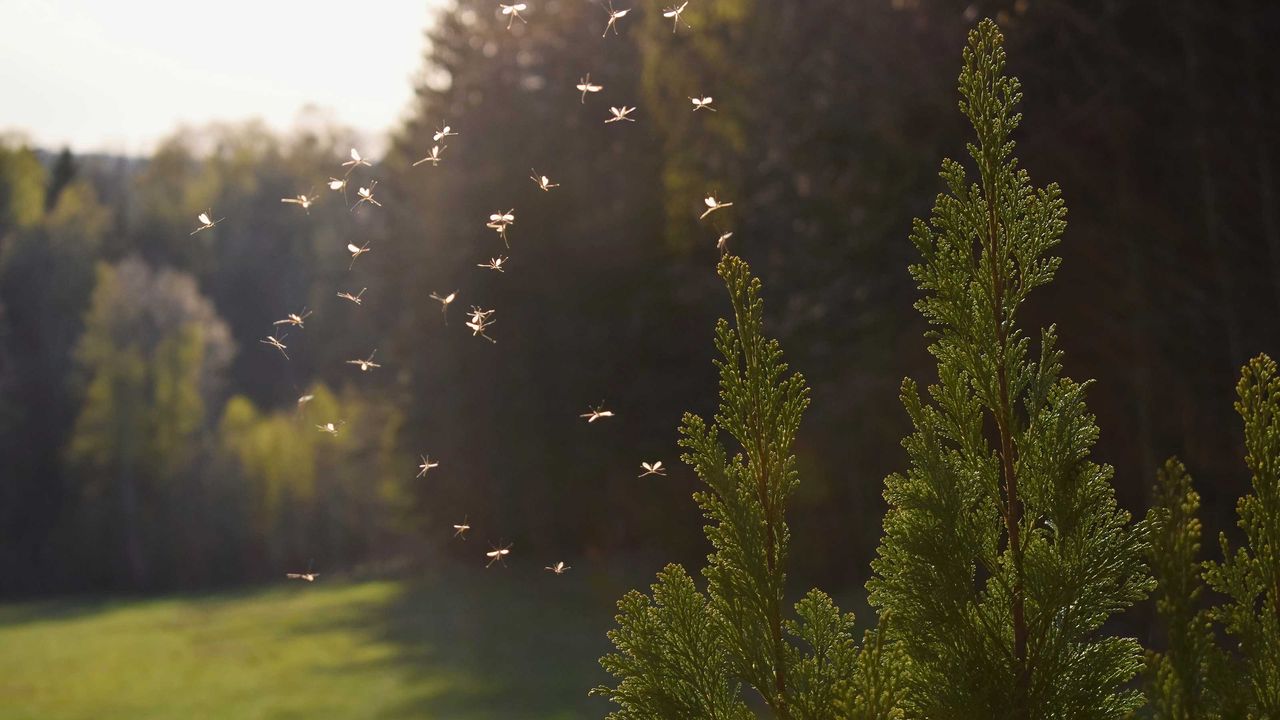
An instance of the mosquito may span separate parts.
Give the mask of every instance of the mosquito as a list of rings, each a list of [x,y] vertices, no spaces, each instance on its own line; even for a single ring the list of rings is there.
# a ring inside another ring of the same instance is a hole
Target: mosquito
[[[381,365],[373,362],[373,358],[376,354],[377,350],[375,348],[367,359],[359,359],[346,361],[347,364],[351,364],[359,366],[362,372],[366,372],[371,369],[381,368]]]
[[[481,268],[490,269],[499,272],[505,272],[504,266],[508,258],[504,256],[499,256],[490,259],[487,263],[480,263],[476,265]]]
[[[492,213],[489,217],[489,221],[486,225],[486,227],[493,229],[502,237],[505,245],[509,248],[509,241],[506,232],[507,228],[515,222],[514,212],[514,208],[505,212]]]
[[[370,251],[369,247],[369,242],[367,242],[362,246],[356,246],[352,243],[348,244],[347,249],[352,255],[352,259],[349,265],[349,270],[353,268],[354,263],[359,256]]]
[[[428,455],[422,455],[421,458],[422,462],[418,467],[420,471],[416,477],[419,478],[424,478],[427,474],[429,470],[438,466],[439,462],[431,462]]]
[[[466,517],[461,524],[454,524],[453,527],[455,530],[453,537],[460,537],[464,540],[466,539],[465,534],[471,528]]]
[[[469,321],[464,324],[473,331],[473,337],[478,336],[483,337],[496,345],[496,341],[484,332],[489,327],[497,322],[489,320],[489,316],[496,312],[493,310],[486,311],[473,307]]]
[[[470,320],[475,323],[482,323],[487,321],[490,316],[494,314],[497,310],[484,310],[476,306],[472,306],[469,315]]]
[[[342,164],[342,167],[348,168],[346,175],[348,176],[358,167],[363,166],[372,167],[371,163],[364,159],[356,148],[350,148],[350,159]],[[332,181],[330,186],[333,187]]]
[[[612,117],[604,122],[607,124],[625,120],[626,121],[635,122],[634,118],[628,117],[630,113],[636,110],[636,107],[629,107],[625,106],[619,107],[609,107]]]
[[[688,0],[677,6],[672,6],[664,9],[663,13],[663,17],[669,18],[673,19],[673,34],[675,34],[679,23],[682,22],[681,15],[688,5]],[[686,27],[691,29],[687,22],[685,22]]]
[[[723,256],[727,251],[727,241],[735,234],[731,231],[729,231],[721,234],[716,242],[716,246]]]
[[[357,192],[358,198],[357,202],[352,206],[352,210],[361,204],[367,202],[378,207],[382,207],[380,202],[373,198],[373,191],[378,181],[374,180],[368,187],[360,187]]]
[[[733,206],[732,202],[721,203],[714,195],[710,195],[704,198],[704,203],[708,208],[700,215],[699,219],[703,219],[715,211],[723,208]]]
[[[442,304],[442,315],[445,319],[445,323],[447,326],[447,307],[456,299],[457,291],[455,291],[445,296],[441,296],[433,292],[429,296]]]
[[[344,175],[344,179],[339,179],[330,177],[328,184],[329,188],[334,191],[343,191],[344,203],[347,201],[347,194],[346,190],[347,186],[347,181]]]
[[[572,568],[568,566],[562,561],[557,561],[554,565],[545,567],[544,569],[559,575]]]
[[[309,562],[307,571],[302,573],[286,573],[286,578],[291,579],[304,580],[308,582],[314,582],[320,575],[320,573],[313,572],[311,568],[311,563]]]
[[[603,85],[593,84],[590,80],[590,72],[585,77],[580,79],[579,83],[575,88],[582,92],[581,102],[585,105],[585,98],[586,94],[599,92],[603,89]]]
[[[347,292],[338,292],[337,297],[347,300],[357,305],[362,305],[362,296],[367,289],[368,288],[362,288],[359,292],[353,295]]]
[[[413,163],[411,167],[416,167],[424,163],[431,162],[433,167],[438,166],[441,159],[439,154],[445,149],[447,149],[447,145],[442,146],[438,145],[433,145],[429,154],[425,157]]]
[[[645,472],[638,476],[640,478],[651,475],[666,475],[666,470],[661,460],[650,463],[641,461],[641,465]]]
[[[693,111],[695,112],[699,110],[708,110],[714,112],[716,112],[715,108],[711,107],[713,100],[713,96],[704,96],[700,97],[690,97],[691,102],[694,106]]]
[[[546,175],[539,175],[536,170],[531,169],[532,174],[530,177],[538,186],[542,191],[548,191],[552,188],[559,187],[559,183],[552,183]]]
[[[282,342],[283,334],[280,339],[273,336],[269,336],[265,339],[259,340],[260,343],[269,345],[275,348],[288,360],[289,358],[286,352],[287,346]]]
[[[217,220],[211,220],[210,215],[211,211],[207,211],[199,214],[196,219],[202,224],[188,235],[194,236],[197,233],[203,230],[212,228],[226,218],[220,218]]]
[[[608,8],[609,18],[605,29],[602,34],[602,38],[607,36],[608,31],[612,29],[617,37],[618,34],[616,24],[618,20],[624,17],[630,12],[630,8],[619,10],[614,10],[611,0]]]
[[[450,126],[446,124],[442,128],[437,130],[433,135],[433,142],[438,143],[446,137],[459,135],[458,133],[450,131],[452,130]],[[522,9],[523,5],[521,5]]]
[[[275,321],[272,325],[279,325],[286,324],[302,328],[304,327],[304,322],[313,312],[304,308],[301,313],[290,313],[283,319]]]
[[[309,213],[309,208],[319,196],[308,197],[306,194],[300,194],[295,197],[287,198],[281,198],[282,203],[299,205],[302,208]]]
[[[330,422],[316,425],[316,428],[320,431],[337,437],[339,429],[344,423],[344,421],[340,421],[337,423]]]
[[[490,558],[489,562],[486,565],[486,569],[496,562],[501,562],[505,567],[505,557],[510,554],[510,550],[514,543],[509,543],[504,546],[501,545],[492,547],[492,550],[486,553],[486,556]]]
[[[527,9],[526,3],[518,3],[509,5],[500,3],[501,13],[510,17],[509,18],[507,29],[510,30],[515,19],[519,19],[524,23],[528,23],[519,13]]]
[[[603,409],[603,404],[594,408],[589,407],[589,411],[580,415],[581,418],[586,418],[588,423],[592,423],[600,419],[614,417],[614,413],[612,411]]]

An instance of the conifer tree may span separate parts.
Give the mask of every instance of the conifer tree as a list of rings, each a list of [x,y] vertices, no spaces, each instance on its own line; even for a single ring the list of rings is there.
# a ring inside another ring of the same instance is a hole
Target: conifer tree
[[[1210,615],[1236,644],[1236,664],[1228,676],[1236,681],[1227,694],[1244,705],[1244,712],[1231,717],[1280,718],[1280,378],[1275,361],[1263,354],[1246,364],[1237,387],[1238,400],[1235,406],[1244,423],[1246,463],[1252,473],[1253,493],[1240,498],[1237,504],[1238,522],[1246,541],[1233,552],[1225,534],[1220,535],[1219,541],[1224,561],[1205,563],[1204,578],[1212,589],[1228,597],[1226,602],[1210,609]]]
[[[977,168],[977,182],[970,182],[961,163],[946,159],[940,172],[949,193],[939,195],[930,221],[915,220],[911,240],[923,259],[910,270],[925,295],[916,305],[932,327],[930,351],[937,361],[938,381],[923,399],[915,382],[904,379],[901,397],[916,430],[904,442],[911,468],[887,478],[885,530],[868,587],[872,605],[893,615],[892,638],[907,657],[908,716],[942,719],[1122,718],[1140,704],[1140,695],[1124,686],[1142,668],[1142,650],[1134,639],[1103,636],[1100,631],[1107,618],[1145,596],[1152,585],[1144,563],[1145,534],[1115,502],[1111,468],[1088,459],[1098,431],[1084,401],[1086,385],[1062,377],[1054,327],[1041,331],[1038,359],[1016,316],[1032,290],[1051,281],[1061,260],[1049,254],[1065,230],[1065,207],[1056,184],[1037,189],[1012,156],[1020,90],[1017,79],[1004,75],[1003,37],[989,19],[971,31],[959,79],[960,107],[977,134],[967,150]]]
[[[1150,558],[1157,585],[1155,594],[1157,615],[1166,633],[1166,651],[1148,653],[1148,697],[1155,720],[1209,720],[1220,717],[1218,701],[1213,692],[1212,679],[1220,676],[1223,658],[1216,645],[1211,621],[1207,611],[1199,606],[1203,599],[1204,586],[1200,556],[1202,526],[1197,514],[1200,500],[1182,463],[1170,458],[1158,474],[1154,494],[1156,505],[1147,515],[1152,529]]]
[[[608,634],[618,651],[601,659],[602,666],[618,679],[618,686],[596,688],[621,707],[610,716],[616,720],[697,718],[744,719],[756,717],[743,697],[742,685],[750,686],[777,719],[894,718],[898,687],[894,653],[870,633],[859,650],[852,614],[841,613],[828,595],[813,589],[794,605],[794,618],[787,617],[784,603],[789,534],[784,515],[787,501],[799,481],[791,449],[803,410],[808,404],[808,389],[802,375],[788,372],[778,341],[764,337],[760,283],[741,259],[726,255],[717,268],[729,291],[735,323],[720,319],[715,330],[720,376],[720,407],[712,423],[686,413],[680,431],[684,459],[707,487],[693,496],[710,523],[704,528],[713,548],[703,573],[708,585],[704,595],[681,565],[670,565],[660,572],[649,596],[633,590],[619,601],[618,627]],[[732,457],[721,441],[721,432],[727,432],[739,445]]]

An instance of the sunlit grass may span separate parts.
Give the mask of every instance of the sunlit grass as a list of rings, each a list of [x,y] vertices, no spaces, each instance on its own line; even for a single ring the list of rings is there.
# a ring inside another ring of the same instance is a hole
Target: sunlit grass
[[[562,718],[601,715],[603,707],[585,697],[586,690],[601,680],[594,662],[603,649],[612,603],[603,599],[613,588],[591,587],[585,578],[546,577],[495,569],[431,580],[296,584],[252,592],[159,600],[42,603],[0,606],[0,718],[117,718],[135,720],[151,718]]]

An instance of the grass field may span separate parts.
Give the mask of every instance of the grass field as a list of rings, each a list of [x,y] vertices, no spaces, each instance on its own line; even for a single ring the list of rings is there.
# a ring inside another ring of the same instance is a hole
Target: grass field
[[[0,606],[0,718],[54,720],[87,718],[142,720],[166,718],[439,718],[448,720],[601,717],[610,705],[585,691],[605,679],[595,660],[608,646],[605,636],[621,586],[607,579],[495,569],[404,581],[290,583],[257,591],[140,600],[60,601]]]

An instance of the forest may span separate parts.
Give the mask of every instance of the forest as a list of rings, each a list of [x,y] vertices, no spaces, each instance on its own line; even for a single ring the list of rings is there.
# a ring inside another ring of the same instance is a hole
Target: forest
[[[342,167],[365,138],[316,116],[285,133],[253,121],[178,128],[148,157],[127,157],[36,147],[15,133],[0,141],[0,598],[151,596],[262,586],[298,572],[374,575],[442,565],[485,573],[486,551],[513,543],[510,563],[566,564],[638,586],[666,563],[709,564],[708,613],[721,615],[726,536],[702,526],[735,517],[712,501],[689,502],[714,455],[684,413],[709,418],[729,402],[717,318],[734,317],[743,343],[747,276],[759,277],[766,306],[757,332],[776,339],[808,386],[803,419],[786,443],[798,483],[787,492],[787,577],[769,591],[793,604],[812,585],[857,608],[860,634],[886,606],[911,616],[909,530],[893,531],[894,498],[908,497],[930,413],[909,401],[903,378],[924,389],[976,371],[947,356],[946,309],[921,299],[943,282],[923,271],[918,227],[949,187],[943,157],[967,162],[977,122],[957,110],[956,80],[969,33],[991,17],[1020,88],[1017,167],[1061,188],[1060,268],[1016,313],[1040,354],[1040,329],[1054,326],[1042,366],[1083,382],[1073,392],[1093,419],[1075,428],[1083,456],[1105,467],[1116,517],[1165,508],[1164,527],[1204,537],[1203,557],[1153,568],[1162,583],[1198,560],[1223,561],[1249,537],[1237,523],[1237,500],[1255,492],[1259,442],[1242,404],[1274,374],[1256,355],[1280,356],[1280,205],[1277,196],[1280,6],[1264,2],[844,0],[695,0],[673,19],[648,4],[606,29],[611,5],[548,0],[519,21],[478,0],[455,0],[428,27],[415,105],[366,166]],[[1156,650],[1194,641],[1169,632],[1171,607],[1159,588],[1132,580],[1105,615],[1108,629]],[[920,663],[938,648],[891,637],[878,662]],[[1029,670],[1008,681],[1019,688],[1016,717],[1039,717]],[[467,327],[468,306],[496,309],[483,338]],[[797,701],[780,691],[760,700],[779,718]],[[605,123],[614,104],[636,107],[632,122]],[[1122,717],[1124,690],[1114,706],[1067,717]],[[511,207],[515,218],[495,233],[484,220]],[[991,717],[916,708],[922,717]],[[602,407],[617,416],[587,423],[583,416]],[[607,670],[627,677],[624,651]],[[947,676],[935,667],[906,684]],[[637,478],[660,459],[666,474]],[[686,589],[667,568],[667,592]],[[1224,569],[1210,595],[1232,584]],[[705,216],[713,198],[732,203]]]

